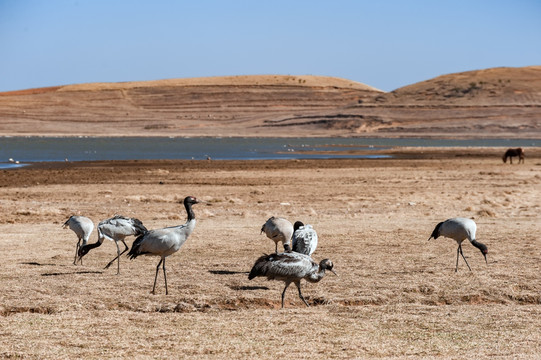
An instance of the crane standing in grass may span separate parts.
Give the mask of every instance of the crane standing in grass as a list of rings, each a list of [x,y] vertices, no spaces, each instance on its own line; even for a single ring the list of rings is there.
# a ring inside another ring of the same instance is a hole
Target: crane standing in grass
[[[97,228],[98,232],[98,241],[95,243],[82,246],[78,251],[79,259],[81,259],[92,249],[101,246],[104,240],[107,239],[114,242],[117,248],[117,256],[110,261],[105,267],[106,270],[117,259],[117,274],[120,274],[120,256],[129,249],[125,241],[126,236],[140,236],[148,231],[141,221],[135,218],[129,218],[119,215],[115,215],[114,217],[104,220],[99,223]],[[121,253],[118,242],[124,243],[125,248]]]
[[[267,237],[275,242],[275,253],[277,253],[277,246],[280,241],[283,245],[285,251],[291,251],[291,240],[293,235],[294,229],[293,224],[286,219],[280,217],[276,217],[272,216],[264,223],[261,229],[261,233],[265,233]]]
[[[166,228],[151,230],[140,236],[135,240],[128,254],[131,260],[141,255],[149,255],[160,256],[161,258],[156,268],[155,278],[152,293],[155,293],[156,282],[160,266],[163,264],[163,269],[166,293],[167,296],[168,292],[165,263],[166,257],[173,254],[178,251],[185,242],[194,229],[196,224],[195,214],[192,209],[192,205],[200,202],[194,197],[188,195],[183,202],[188,216],[186,224]]]
[[[77,245],[73,264],[76,265],[77,257],[79,251],[81,247],[81,240],[83,248],[86,245],[93,230],[94,224],[91,219],[84,216],[78,216],[74,215],[69,218],[63,225],[63,229],[68,227],[78,236],[78,241]],[[79,259],[81,264],[82,266],[82,259]]]
[[[331,260],[325,259],[318,264],[311,259],[308,255],[293,252],[276,254],[264,255],[257,259],[249,274],[249,281],[256,277],[267,277],[268,280],[280,280],[285,282],[285,287],[281,295],[282,305],[282,309],[284,306],[284,299],[286,290],[293,281],[298,289],[299,296],[306,306],[310,306],[301,293],[300,281],[303,279],[313,283],[319,282],[325,275],[325,271],[328,270],[336,274],[333,270],[333,264]]]
[[[440,236],[442,236],[454,239],[458,243],[455,273],[458,269],[458,265],[459,253],[463,258],[470,271],[472,270],[463,254],[461,245],[464,240],[468,239],[472,245],[479,249],[483,255],[487,264],[488,264],[486,256],[488,252],[487,246],[477,241],[476,240],[476,224],[472,219],[458,217],[449,219],[443,222],[438,223],[432,233],[428,240],[432,238],[436,239]]]

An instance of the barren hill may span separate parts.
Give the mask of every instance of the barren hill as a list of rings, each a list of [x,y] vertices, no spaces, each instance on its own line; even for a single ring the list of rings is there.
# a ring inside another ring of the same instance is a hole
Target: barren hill
[[[367,135],[390,136],[485,137],[508,137],[541,138],[541,66],[532,66],[519,68],[496,68],[445,75],[397,89],[392,92],[379,95],[374,98],[375,102],[359,104],[346,110],[342,110],[338,113],[351,119],[355,115],[361,116],[356,131]]]
[[[415,103],[434,104],[438,102],[442,104],[449,104],[500,105],[504,104],[513,105],[539,105],[541,101],[541,65],[521,68],[495,68],[445,75],[397,89],[393,93],[396,101],[404,103]]]
[[[387,93],[357,82],[332,77],[275,75],[215,77],[187,79],[175,79],[141,82],[80,84],[0,93],[0,134],[6,135],[189,136],[445,136],[468,137],[476,136],[523,137],[541,137],[541,66],[521,68],[500,68],[445,75]]]

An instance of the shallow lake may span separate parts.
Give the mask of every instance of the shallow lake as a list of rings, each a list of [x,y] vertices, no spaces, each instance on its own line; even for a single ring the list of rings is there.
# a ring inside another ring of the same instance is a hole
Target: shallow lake
[[[172,137],[12,137],[0,137],[0,168],[16,167],[27,162],[70,161],[153,159],[195,159],[236,160],[277,159],[372,158],[390,157],[385,155],[369,154],[371,150],[382,149],[398,146],[424,147],[516,147],[541,146],[541,139],[497,139],[467,140],[409,138],[398,139],[358,138],[194,138]],[[343,154],[345,150],[349,151],[362,150],[362,155]]]

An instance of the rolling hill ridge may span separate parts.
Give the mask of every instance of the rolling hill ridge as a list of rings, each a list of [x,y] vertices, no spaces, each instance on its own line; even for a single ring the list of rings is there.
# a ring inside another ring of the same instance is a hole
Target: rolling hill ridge
[[[445,75],[397,89],[387,93],[370,86],[345,79],[315,76],[267,75],[174,79],[140,82],[79,84],[0,93],[0,135],[119,136],[386,136],[489,137],[541,137],[541,65],[521,68],[496,68]]]

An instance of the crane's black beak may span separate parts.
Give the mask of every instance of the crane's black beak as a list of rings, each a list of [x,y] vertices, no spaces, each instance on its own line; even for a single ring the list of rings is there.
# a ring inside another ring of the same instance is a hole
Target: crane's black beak
[[[80,249],[79,247],[78,255],[77,259],[79,260],[77,261],[81,261],[81,260],[88,252],[86,248],[83,250],[83,245]],[[86,247],[86,245],[84,246]]]
[[[331,271],[335,276],[339,276],[338,275],[334,270],[330,269],[328,270]]]
[[[487,256],[484,252],[483,254],[485,259],[486,264],[488,265]]]

